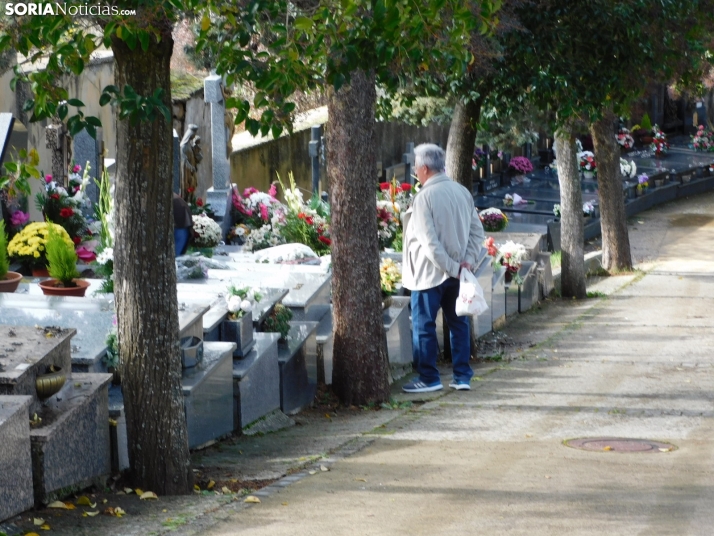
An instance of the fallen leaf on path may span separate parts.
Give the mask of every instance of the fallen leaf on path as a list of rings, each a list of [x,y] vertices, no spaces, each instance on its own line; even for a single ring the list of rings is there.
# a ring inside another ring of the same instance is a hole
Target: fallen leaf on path
[[[146,491],[140,495],[140,500],[156,500],[159,498],[158,497],[154,492],[150,491]]]
[[[81,496],[76,500],[76,504],[82,506],[89,506],[92,508],[96,507],[96,503],[92,504],[91,500],[86,496]]]
[[[44,524],[45,522],[45,520],[40,518],[34,518],[34,520],[33,521],[35,526],[40,526]]]
[[[196,484],[194,484],[194,491],[200,491],[200,487]]]
[[[551,479],[551,476],[547,475],[544,477],[547,479]]]
[[[133,493],[135,491],[131,488],[127,487],[125,489],[124,487],[124,492],[128,495]]]
[[[51,530],[51,528],[49,524],[44,524],[40,526],[40,529],[45,530]]]
[[[68,509],[66,504],[64,502],[60,501],[55,501],[47,505],[48,508],[61,509]]]
[[[366,479],[362,478],[355,478],[355,481],[366,482]]]
[[[38,536],[40,535],[34,532],[29,532],[31,533],[28,533],[24,536]]]
[[[137,496],[141,496],[144,492],[142,489],[138,488],[137,488],[133,491],[135,492]]]
[[[87,511],[83,513],[83,517],[93,517],[97,516],[100,512],[98,511]]]
[[[215,481],[212,480],[211,479],[206,487],[207,490],[212,490],[215,485]]]
[[[669,448],[659,448],[658,450],[661,452],[669,452],[673,449]]]
[[[533,437],[532,434],[525,434],[526,439],[527,438],[531,438]]]
[[[318,471],[312,470],[307,473],[310,475],[315,475],[317,472]]]
[[[284,502],[280,504],[282,504],[282,506],[287,506],[288,504],[288,502]]]
[[[611,446],[606,446],[602,449],[605,451],[609,451],[613,450]]]
[[[250,495],[245,498],[244,503],[259,503],[261,502],[259,498],[252,495]]]
[[[326,472],[330,470],[329,468],[324,465],[322,465],[321,464],[320,469],[322,472]]]
[[[228,487],[224,486],[221,491],[225,494],[231,494],[233,493]]]

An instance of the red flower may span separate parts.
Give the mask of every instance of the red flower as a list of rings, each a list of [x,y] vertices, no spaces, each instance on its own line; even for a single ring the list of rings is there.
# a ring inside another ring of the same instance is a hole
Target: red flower
[[[380,188],[380,190],[385,191],[389,189],[390,187],[390,183],[388,182],[381,182],[379,186]]]
[[[308,216],[309,217],[305,217],[305,220],[308,225],[313,225],[314,221],[314,219],[313,218]]]
[[[67,218],[71,217],[74,213],[74,211],[70,208],[62,208],[60,211],[60,217]]]
[[[51,194],[50,197],[51,198],[55,200],[59,200],[60,197],[59,194],[53,193],[55,194]]]
[[[195,187],[188,187],[187,190],[188,193],[193,193],[195,191]]]
[[[198,198],[196,201],[196,205],[199,207],[201,207],[203,206],[203,202],[201,198]]]
[[[324,236],[318,236],[318,240],[322,243],[328,246],[331,246],[331,240],[328,238]]]
[[[75,245],[79,245],[81,242],[81,238],[78,236],[76,236],[72,238],[72,242],[73,241]]]
[[[298,213],[297,217],[300,219],[305,219],[306,217],[307,216],[303,213],[302,212]]]
[[[412,186],[408,183],[402,183],[401,186],[402,191],[407,192],[411,191]]]

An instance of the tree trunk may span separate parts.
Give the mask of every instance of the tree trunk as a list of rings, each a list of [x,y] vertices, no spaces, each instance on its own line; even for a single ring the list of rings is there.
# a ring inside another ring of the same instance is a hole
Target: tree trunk
[[[374,111],[376,96],[374,74],[361,71],[352,72],[350,86],[343,86],[337,93],[331,88],[328,93],[328,109],[327,158],[331,195],[332,268],[333,272],[332,297],[334,312],[334,347],[333,390],[345,405],[360,405],[387,401],[389,397],[387,345],[382,317],[379,266],[379,252],[375,198],[376,188],[376,149],[374,133]]]
[[[122,383],[127,424],[130,471],[134,485],[161,495],[187,494],[193,490],[181,380],[181,365],[178,334],[178,313],[174,256],[172,185],[172,125],[160,114],[153,122],[141,120],[133,124],[127,119],[117,119],[117,172],[116,189],[115,292],[122,367]],[[170,23],[165,20],[153,21],[162,31],[160,43],[152,37],[147,53],[138,46],[132,51],[120,40],[114,37],[112,47],[115,59],[115,83],[121,89],[130,84],[140,96],[151,96],[157,88],[163,89],[163,103],[171,110],[170,72],[169,67],[173,45]]]
[[[561,246],[562,250],[561,265],[561,293],[563,297],[586,298],[586,292],[584,258],[584,233],[581,184],[578,172],[577,156],[572,124],[568,123],[556,132],[555,137],[557,152],[557,167],[559,180],[561,201]]]
[[[472,162],[477,131],[476,127],[480,114],[481,105],[480,101],[470,101],[465,104],[460,101],[456,104],[449,132],[446,151],[446,174],[455,181],[466,187],[469,191],[473,193]]]
[[[632,269],[632,263],[620,168],[620,151],[613,129],[615,118],[613,111],[608,110],[602,119],[592,124],[590,128],[594,144],[594,148],[598,169],[598,184],[601,219],[602,245],[602,266],[607,270],[623,271]]]

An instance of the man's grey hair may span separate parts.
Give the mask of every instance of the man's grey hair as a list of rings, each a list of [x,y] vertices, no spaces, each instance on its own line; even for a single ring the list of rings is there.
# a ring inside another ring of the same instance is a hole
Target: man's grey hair
[[[430,171],[443,172],[445,168],[445,152],[442,148],[435,144],[426,143],[418,145],[414,150],[415,156],[415,169],[423,165],[427,167]]]

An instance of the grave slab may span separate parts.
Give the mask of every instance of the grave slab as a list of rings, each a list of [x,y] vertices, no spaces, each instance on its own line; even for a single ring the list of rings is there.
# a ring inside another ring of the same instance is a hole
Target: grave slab
[[[279,333],[254,333],[255,345],[244,358],[233,360],[233,404],[234,426],[236,430],[247,429],[258,420],[280,408],[280,367],[278,363],[278,343]]]
[[[232,357],[235,347],[235,343],[215,342],[204,343],[204,353],[202,362],[195,366],[183,370],[182,384],[188,433],[189,448],[196,448],[231,433],[234,429],[233,404]]]
[[[291,328],[286,341],[278,343],[278,359],[280,367],[281,410],[288,415],[295,414],[312,403],[315,395],[317,382],[316,371],[316,355],[309,354],[307,350],[309,346],[316,347],[315,343],[306,344],[310,337],[315,338],[318,322],[304,322],[291,322]]]
[[[538,263],[531,261],[524,261],[519,273],[524,272],[525,267],[525,275],[522,275],[523,280],[522,284],[518,286],[519,297],[518,308],[519,313],[523,313],[527,311],[531,308],[538,302],[540,291],[538,283],[538,279],[536,269]]]
[[[409,303],[411,299],[407,297],[392,296],[392,305],[383,311],[383,323],[385,328],[390,369],[393,379],[398,379],[411,372],[413,358]]]
[[[492,326],[494,330],[500,329],[505,323],[506,310],[505,279],[506,268],[500,265],[494,272],[492,282],[491,310]]]
[[[487,257],[487,261],[481,263],[475,274],[479,284],[481,287],[487,304],[489,304],[489,308],[485,311],[473,319],[475,324],[476,337],[480,337],[492,331],[492,312],[491,308],[492,300],[492,285],[494,273],[492,262],[492,257]]]
[[[310,310],[305,320],[318,322],[315,340],[317,346],[316,350],[317,360],[316,358],[317,376],[318,381],[327,385],[332,385],[333,355],[334,342],[333,331],[332,305],[315,305]]]
[[[30,433],[28,414],[32,396],[4,396],[0,397],[0,459],[0,522],[31,508],[34,503],[34,499],[32,483],[32,467]]]

